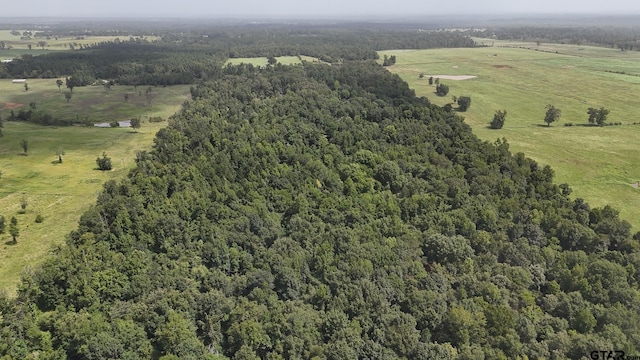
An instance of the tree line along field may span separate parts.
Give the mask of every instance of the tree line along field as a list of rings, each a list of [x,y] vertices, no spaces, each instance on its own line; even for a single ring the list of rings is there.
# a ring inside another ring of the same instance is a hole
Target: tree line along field
[[[248,57],[246,58],[231,58],[226,61],[224,65],[226,66],[230,64],[233,65],[246,64],[250,64],[256,66],[268,66],[268,57]],[[284,65],[302,64],[302,61],[313,62],[319,61],[317,58],[303,55],[297,56],[281,56],[275,57],[276,61],[281,64]]]
[[[582,197],[593,206],[611,205],[619,209],[621,217],[630,222],[636,230],[640,227],[640,220],[637,216],[640,205],[640,194],[636,184],[640,181],[640,169],[636,164],[640,130],[640,118],[637,114],[637,95],[640,84],[640,72],[637,67],[640,53],[597,47],[556,44],[543,44],[475,39],[479,43],[495,46],[479,48],[422,50],[414,51],[382,51],[379,56],[396,55],[397,61],[389,70],[400,75],[416,92],[417,96],[427,96],[434,104],[443,105],[452,102],[452,96],[470,96],[472,100],[470,108],[461,114],[480,138],[491,142],[506,137],[513,152],[522,152],[540,163],[551,165],[556,174],[556,182],[569,184],[573,190],[572,197]],[[429,75],[473,75],[478,77],[469,80],[459,81],[440,79],[451,89],[446,97],[435,96],[435,86],[428,84]],[[583,126],[588,123],[587,111],[589,107],[597,108],[604,107],[610,111],[607,123],[622,123],[618,126],[595,127]],[[563,111],[560,120],[547,128],[544,122],[545,108],[550,103]],[[507,110],[505,126],[499,130],[488,129],[488,125],[496,110]]]
[[[182,102],[189,91],[189,85],[181,85],[165,87],[153,86],[135,86],[114,85],[108,89],[101,85],[74,87],[71,98],[68,102],[64,95],[70,90],[63,84],[59,89],[56,84],[56,79],[27,79],[28,92],[22,83],[14,84],[11,79],[0,79],[0,116],[7,120],[12,109],[16,115],[21,109],[29,110],[29,104],[35,102],[37,111],[51,114],[54,118],[67,119],[77,122],[95,123],[116,120],[126,120],[131,117],[138,116],[155,116],[154,112],[164,112],[164,106],[168,103]]]
[[[69,50],[71,46],[77,48],[83,46],[88,46],[102,42],[121,40],[129,40],[129,36],[69,36],[52,36],[48,37],[36,36],[31,36],[27,39],[21,35],[19,36],[11,34],[11,30],[0,30],[0,42],[4,42],[4,48],[0,47],[0,58],[6,58],[8,53],[40,55],[44,51]],[[155,41],[160,39],[160,37],[154,36],[140,36],[135,38],[148,41]],[[27,29],[14,29],[22,34]],[[45,42],[45,47],[40,46],[38,42]],[[31,50],[28,46],[31,45]]]
[[[12,293],[26,266],[35,267],[42,261],[55,245],[63,243],[66,235],[75,228],[80,217],[91,205],[106,180],[122,178],[133,166],[136,152],[149,149],[156,132],[166,125],[167,121],[154,123],[148,121],[148,117],[161,117],[165,119],[177,111],[189,95],[189,86],[154,87],[154,100],[150,103],[135,100],[138,94],[125,102],[122,95],[124,91],[133,92],[133,88],[115,86],[107,92],[100,86],[75,87],[70,103],[64,99],[63,92],[59,92],[54,79],[29,80],[30,90],[25,92],[22,84],[12,84],[10,79],[3,79],[0,83],[0,114],[4,120],[3,136],[0,140],[0,207],[7,223],[13,215],[18,219],[20,232],[17,244],[13,245],[8,232],[0,236],[0,289],[5,289]],[[51,127],[22,122],[6,121],[9,113],[6,103],[22,106],[13,110],[28,109],[31,101],[36,101],[36,110],[50,113],[56,117],[67,117],[77,113],[81,117],[87,116],[93,121],[126,120],[139,115],[144,123],[137,132],[130,128],[107,129],[90,126]],[[113,171],[96,171],[96,160],[104,151],[112,159]],[[24,155],[20,143],[23,139],[28,141],[28,156]],[[18,214],[22,200],[27,201],[26,214]],[[57,154],[59,147],[64,151],[63,162],[59,165]],[[45,220],[36,224],[35,219],[39,214]]]

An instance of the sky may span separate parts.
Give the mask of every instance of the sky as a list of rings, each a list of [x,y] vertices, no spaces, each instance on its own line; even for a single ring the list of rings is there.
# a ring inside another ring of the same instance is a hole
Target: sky
[[[53,1],[49,0],[29,0],[27,4],[21,1],[8,0],[0,8],[0,17],[147,17],[151,18],[158,17],[181,18],[186,17],[211,18],[230,17],[240,18],[249,17],[292,17],[321,18],[361,17],[374,16],[379,17],[408,15],[415,16],[422,15],[426,16],[440,14],[455,15],[546,14],[640,14],[640,1],[632,0],[497,0],[358,0],[209,0],[74,0]]]

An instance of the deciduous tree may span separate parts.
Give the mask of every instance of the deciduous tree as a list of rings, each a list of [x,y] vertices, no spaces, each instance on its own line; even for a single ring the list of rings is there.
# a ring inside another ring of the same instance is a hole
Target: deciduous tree
[[[19,233],[18,222],[15,216],[11,218],[9,228],[9,232],[12,238],[14,244],[18,243],[17,242],[17,238],[19,237]]]
[[[501,129],[503,126],[506,118],[507,112],[506,110],[499,110],[495,112],[493,119],[490,123],[490,128],[493,129]]]
[[[587,112],[589,116],[589,123],[598,125],[599,126],[604,126],[608,115],[611,112],[603,107],[602,107],[598,109],[594,108],[589,108]]]
[[[546,106],[546,110],[547,110],[545,114],[544,120],[548,127],[553,122],[558,121],[561,115],[561,110],[550,104]]]

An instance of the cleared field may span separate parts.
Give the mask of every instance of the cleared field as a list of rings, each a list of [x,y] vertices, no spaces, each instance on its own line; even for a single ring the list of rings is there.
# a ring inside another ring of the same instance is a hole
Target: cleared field
[[[302,55],[300,56],[284,56],[276,57],[276,59],[279,63],[283,65],[302,64],[302,61],[313,62],[319,62],[318,58]],[[236,65],[244,63],[245,64],[251,64],[255,66],[268,66],[268,59],[265,57],[257,57],[255,58],[232,58],[228,59],[225,65],[229,64]]]
[[[541,163],[551,165],[555,171],[557,183],[568,183],[574,191],[572,196],[585,198],[592,206],[612,205],[620,210],[621,217],[629,221],[635,231],[640,231],[640,190],[633,185],[640,181],[640,168],[638,164],[638,148],[640,133],[640,116],[637,112],[637,95],[640,91],[640,71],[637,65],[640,60],[640,53],[595,47],[548,44],[502,42],[484,39],[484,44],[494,44],[493,47],[470,49],[449,49],[402,51],[384,51],[379,55],[396,55],[397,61],[389,70],[400,75],[421,96],[426,96],[435,104],[444,105],[452,102],[452,96],[470,96],[472,100],[470,110],[461,114],[479,137],[492,142],[499,138],[506,138],[513,152],[521,152]],[[576,125],[588,123],[588,107],[605,107],[611,111],[607,123],[620,122],[624,125],[607,127],[563,126],[570,122]],[[460,81],[440,80],[451,88],[447,97],[435,96],[435,86],[428,84],[428,74],[473,75],[477,78]],[[562,118],[547,129],[543,121],[547,103],[562,109]],[[504,129],[492,130],[487,127],[495,111],[504,109],[508,112]],[[419,80],[419,73],[426,75]]]
[[[0,79],[0,115],[6,120],[12,108],[16,114],[20,109],[29,109],[30,102],[36,102],[36,111],[42,111],[50,114],[57,118],[79,120],[83,121],[87,119],[91,122],[100,122],[116,120],[125,120],[133,116],[155,116],[159,113],[166,113],[166,104],[180,104],[186,99],[190,86],[186,85],[165,87],[151,87],[151,92],[148,97],[146,93],[148,86],[141,86],[134,88],[133,86],[113,85],[109,91],[102,86],[94,86],[74,87],[71,100],[67,101],[64,94],[68,90],[63,83],[59,90],[54,79],[27,79],[29,91],[25,91],[24,84],[13,84],[11,79]]]
[[[122,36],[82,36],[78,37],[66,36],[49,37],[51,38],[33,36],[28,39],[23,39],[22,36],[18,36],[11,34],[11,30],[0,30],[0,41],[5,42],[5,49],[0,49],[0,57],[4,56],[3,52],[9,50],[20,51],[25,54],[24,50],[29,50],[29,45],[31,45],[31,50],[25,53],[36,55],[42,54],[48,50],[69,50],[71,46],[77,48],[81,45],[91,45],[103,42],[113,41],[117,39],[124,41],[132,39],[139,39],[149,41],[159,40],[159,37],[151,36],[136,37]],[[42,41],[46,43],[44,47],[37,44]],[[22,34],[25,30],[16,29]]]
[[[140,150],[150,149],[155,133],[168,123],[149,123],[146,116],[161,116],[165,118],[176,112],[188,97],[189,86],[158,88],[156,97],[149,106],[145,104],[129,109],[123,99],[112,105],[109,100],[111,95],[102,89],[76,88],[71,103],[67,104],[55,85],[55,79],[41,83],[33,82],[33,91],[6,91],[6,85],[0,85],[0,107],[9,102],[25,104],[32,100],[37,102],[37,109],[45,109],[49,112],[62,111],[94,112],[93,118],[128,118],[142,114],[143,125],[136,133],[130,128],[104,128],[77,126],[71,127],[46,127],[22,122],[4,122],[4,137],[0,138],[0,215],[4,215],[7,223],[13,215],[18,219],[20,232],[17,244],[12,245],[8,233],[0,235],[0,288],[13,292],[25,268],[37,266],[56,245],[63,243],[66,235],[76,227],[80,217],[94,202],[105,181],[123,177],[134,164],[135,153]],[[104,172],[96,170],[96,160],[104,151],[112,160],[113,170]],[[23,139],[28,141],[28,156],[24,155],[20,143]],[[63,163],[57,163],[57,151],[60,147],[64,150]],[[27,202],[26,214],[20,214],[20,205],[24,198]],[[37,215],[45,217],[42,223],[34,222]],[[55,99],[45,100],[50,93],[55,94]],[[82,104],[78,100],[84,97],[87,103]],[[6,110],[2,110],[2,115],[5,119]],[[22,86],[9,84],[18,88]]]

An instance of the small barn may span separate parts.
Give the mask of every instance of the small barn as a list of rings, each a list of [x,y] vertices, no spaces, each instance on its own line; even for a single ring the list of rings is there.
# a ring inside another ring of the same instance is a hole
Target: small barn
[[[26,83],[26,79],[14,79],[13,78],[12,83],[17,84],[19,84]]]

